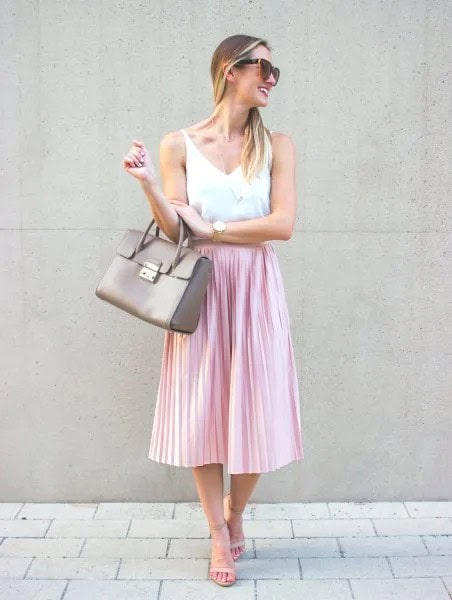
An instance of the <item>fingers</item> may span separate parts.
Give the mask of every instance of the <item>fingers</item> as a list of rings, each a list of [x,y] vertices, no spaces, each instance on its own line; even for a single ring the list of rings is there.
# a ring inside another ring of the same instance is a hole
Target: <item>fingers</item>
[[[145,157],[145,149],[143,144],[141,147],[133,146],[132,147],[124,159],[125,163],[130,166],[139,167],[143,166]],[[134,142],[137,140],[133,140]]]

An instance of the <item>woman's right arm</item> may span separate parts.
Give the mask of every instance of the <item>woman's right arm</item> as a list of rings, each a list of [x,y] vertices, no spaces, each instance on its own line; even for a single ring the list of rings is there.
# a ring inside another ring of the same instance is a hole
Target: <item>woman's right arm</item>
[[[141,151],[145,151],[145,166],[149,167],[142,171],[138,168],[133,171],[141,171],[140,176],[136,175],[148,200],[153,217],[157,225],[172,242],[179,243],[179,217],[170,200],[175,199],[188,203],[186,188],[186,176],[184,164],[185,158],[185,144],[181,132],[175,131],[167,134],[162,138],[159,148],[160,169],[162,181],[162,186],[160,186],[150,159],[142,143],[135,140],[136,156],[139,156]],[[186,235],[184,232],[184,240]]]

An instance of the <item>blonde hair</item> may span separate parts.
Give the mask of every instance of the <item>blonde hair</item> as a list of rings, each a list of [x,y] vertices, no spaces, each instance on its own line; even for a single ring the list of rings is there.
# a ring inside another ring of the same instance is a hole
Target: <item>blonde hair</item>
[[[272,50],[270,44],[264,39],[241,34],[237,34],[226,38],[218,45],[213,54],[211,62],[211,75],[213,86],[214,103],[216,107],[223,97],[226,87],[226,78],[225,74],[235,63],[244,58],[248,58],[252,49],[259,45],[264,45],[268,50]],[[245,127],[241,161],[244,178],[249,183],[262,168],[266,159],[266,142],[271,155],[271,141],[269,129],[264,126],[258,107],[252,107],[249,111],[249,115]]]

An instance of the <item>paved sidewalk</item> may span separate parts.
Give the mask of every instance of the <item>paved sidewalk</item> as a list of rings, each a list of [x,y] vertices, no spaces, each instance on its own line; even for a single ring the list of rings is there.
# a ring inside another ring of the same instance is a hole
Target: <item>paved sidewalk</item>
[[[199,503],[110,503],[76,504],[0,503],[0,600],[207,600],[218,598],[249,600],[375,600],[447,600],[452,598],[452,502],[414,502],[249,504],[244,515],[244,528],[247,539],[247,551],[237,562],[237,584],[223,589],[208,579],[210,539],[207,525]]]

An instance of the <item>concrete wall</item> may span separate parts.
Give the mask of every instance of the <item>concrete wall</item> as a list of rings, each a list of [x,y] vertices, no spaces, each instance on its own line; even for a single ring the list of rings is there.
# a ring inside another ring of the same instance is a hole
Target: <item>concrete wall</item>
[[[163,333],[98,300],[93,293],[125,229],[146,226],[150,209],[137,183],[122,170],[122,159],[135,136],[144,140],[158,165],[158,143],[163,134],[206,117],[213,108],[209,69],[211,53],[222,38],[240,31],[268,38],[283,75],[263,116],[267,127],[292,135],[298,150],[297,180],[299,208],[295,235],[288,242],[275,242],[286,284],[300,381],[305,460],[263,476],[252,498],[257,501],[448,499],[452,498],[450,340],[447,298],[450,287],[447,205],[450,193],[450,65],[445,46],[451,35],[451,4],[445,0],[351,1],[219,2],[51,2],[2,2],[1,265],[1,501],[197,500],[191,470],[157,464],[147,459],[159,372]]]

